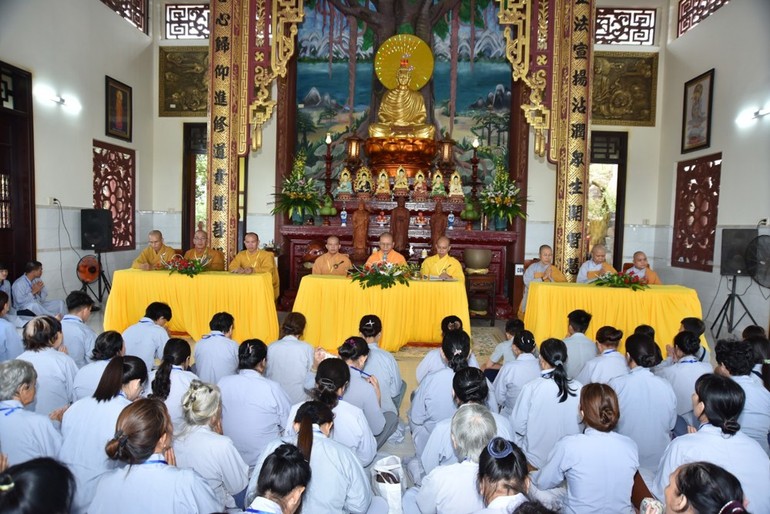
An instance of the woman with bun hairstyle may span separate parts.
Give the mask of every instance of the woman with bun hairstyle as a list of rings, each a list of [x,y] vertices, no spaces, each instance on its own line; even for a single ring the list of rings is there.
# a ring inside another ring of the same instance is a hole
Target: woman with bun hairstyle
[[[310,392],[311,398],[329,407],[334,414],[335,425],[337,429],[332,432],[331,438],[353,451],[363,467],[369,466],[375,458],[377,450],[377,443],[367,421],[365,414],[360,408],[343,399],[349,384],[351,375],[350,369],[347,364],[340,359],[328,358],[319,363],[315,377],[315,386]],[[293,421],[301,404],[292,405],[286,425],[285,436],[291,436],[296,435]]]
[[[468,359],[470,352],[470,336],[463,330],[450,330],[444,334],[441,351],[444,367],[430,374],[420,383],[412,399],[412,403],[409,413],[409,423],[416,450],[418,456],[422,454],[430,434],[438,421],[451,418],[457,409],[452,392],[452,383],[456,372],[469,366]],[[493,394],[488,394],[486,404],[493,413],[499,411],[498,406]]]
[[[478,490],[484,502],[486,508],[474,514],[507,514],[511,512],[517,507],[528,500],[526,493],[529,487],[528,468],[526,458],[520,448],[510,441],[500,437],[494,437],[480,454],[477,484]]]
[[[192,381],[198,379],[197,375],[189,371],[191,354],[190,344],[185,340],[180,338],[170,338],[164,346],[162,359],[158,368],[149,375],[152,389],[152,397],[160,399],[165,403],[171,417],[174,428],[177,432],[183,427],[185,418],[182,406],[182,398],[187,392]]]
[[[106,444],[104,451],[111,460],[124,463],[125,467],[112,470],[102,475],[96,487],[92,502],[86,512],[90,513],[135,514],[161,513],[172,514],[207,513],[218,512],[222,507],[205,479],[193,470],[176,467],[175,456],[172,447],[173,427],[165,404],[159,398],[138,399],[122,411],[114,428],[114,435]]]
[[[528,463],[535,468],[540,468],[545,464],[548,454],[558,440],[565,436],[580,433],[580,418],[578,406],[580,390],[582,386],[579,382],[569,379],[565,366],[567,359],[567,348],[564,342],[558,339],[550,338],[541,343],[539,361],[541,370],[540,377],[523,385],[511,415],[514,432],[514,441],[525,453]]]
[[[670,433],[676,422],[676,397],[669,382],[653,374],[650,369],[660,363],[660,358],[656,343],[648,336],[638,333],[630,336],[626,339],[625,348],[629,371],[623,375],[611,379],[609,384],[617,394],[621,415],[615,431],[629,437],[637,444],[640,464],[640,473],[647,483],[651,483],[661,458],[671,438]]]
[[[586,427],[584,433],[566,436],[558,441],[550,453],[546,462],[541,469],[533,474],[532,481],[538,489],[550,489],[556,487],[566,479],[567,493],[563,503],[563,512],[571,514],[593,514],[599,512],[618,514],[635,512],[631,504],[631,494],[639,462],[636,444],[629,438],[613,431],[620,416],[617,397],[610,386],[598,382],[584,385],[580,394],[580,414]]]
[[[370,352],[369,346],[363,338],[355,336],[347,338],[338,349],[338,356],[348,365],[350,372],[350,381],[343,397],[346,401],[362,410],[365,415],[379,448],[384,445],[396,429],[398,425],[398,418],[391,400],[390,409],[386,409],[382,401],[382,395],[378,378],[363,371]]]
[[[303,513],[388,513],[387,504],[383,499],[372,495],[369,477],[351,450],[330,438],[334,425],[334,415],[329,407],[318,401],[308,401],[300,406],[293,421],[293,428],[297,435],[274,440],[266,447],[259,460],[251,477],[246,495],[246,505],[252,504],[257,495],[258,481],[268,457],[279,447],[286,443],[296,445],[311,468],[312,478],[305,492],[303,500]]]
[[[260,339],[250,339],[243,342],[238,349],[239,370],[237,375],[231,375],[221,378],[218,385],[221,392],[222,406],[222,426],[224,435],[230,437],[244,460],[249,466],[251,471],[266,445],[283,433],[291,405],[286,392],[278,383],[263,376],[266,367],[268,351],[266,345]]]
[[[682,465],[671,474],[665,490],[665,498],[666,514],[743,514],[747,512],[744,506],[744,494],[739,480],[733,475],[724,469],[709,462],[700,461]]]
[[[618,347],[622,339],[623,335],[622,331],[610,326],[603,326],[596,332],[596,344],[598,356],[588,361],[577,376],[576,380],[582,384],[595,383],[602,383],[607,384],[613,378],[628,373],[628,368],[625,357],[618,351]]]
[[[534,335],[530,331],[524,330],[515,334],[512,340],[511,349],[515,357],[514,361],[504,364],[500,370],[493,384],[496,399],[501,409],[500,413],[506,417],[510,417],[519,394],[524,385],[540,376],[540,367],[538,359],[534,354],[536,347]]]
[[[184,427],[174,438],[174,451],[178,467],[194,469],[206,480],[220,502],[220,510],[236,509],[234,496],[243,491],[248,483],[248,466],[243,460],[229,437],[222,435],[221,412],[221,396],[219,388],[215,385],[202,382],[196,379],[192,381],[189,388],[181,400],[185,419]]]
[[[90,356],[91,362],[78,370],[74,380],[74,392],[76,400],[92,396],[97,387],[105,368],[113,357],[125,354],[125,348],[122,336],[118,331],[106,331],[97,336],[92,353]]]
[[[447,362],[444,357],[441,348],[436,348],[428,352],[418,365],[416,369],[416,375],[418,386],[424,378],[434,372],[447,367]],[[463,331],[463,322],[458,316],[450,315],[442,319],[441,324],[441,333],[442,337],[452,331]],[[478,362],[473,352],[470,352],[468,359],[468,365],[472,367],[480,367]]]
[[[257,496],[246,511],[253,513],[276,514],[293,514],[301,509],[302,497],[311,479],[311,469],[309,464],[296,446],[289,444],[283,444],[266,458],[257,481]]]
[[[378,316],[370,314],[362,317],[359,324],[359,335],[365,339],[370,349],[369,357],[366,362],[364,371],[377,377],[382,390],[385,394],[383,398],[383,406],[387,407],[391,403],[393,412],[398,412],[407,385],[402,379],[399,367],[392,353],[379,347],[379,342],[382,336],[382,322]]]
[[[107,458],[104,452],[104,446],[114,433],[116,421],[123,409],[141,396],[147,381],[147,369],[143,360],[134,356],[119,356],[110,360],[93,395],[75,402],[65,413],[62,420],[62,447],[59,454],[59,459],[69,466],[75,477],[77,485],[74,512],[83,512],[90,502],[99,478],[102,474],[117,467],[116,463]]]
[[[699,424],[697,431],[680,436],[671,441],[662,458],[651,489],[657,498],[662,499],[671,474],[682,464],[697,461],[706,461],[721,467],[739,479],[751,512],[770,513],[770,495],[767,488],[770,483],[770,460],[759,444],[741,431],[738,419],[745,404],[745,393],[739,385],[729,378],[713,374],[706,374],[697,379],[692,400],[693,412]]]

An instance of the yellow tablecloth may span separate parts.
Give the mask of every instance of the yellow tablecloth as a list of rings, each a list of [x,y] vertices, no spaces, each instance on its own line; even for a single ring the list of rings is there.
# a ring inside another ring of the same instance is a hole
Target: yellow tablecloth
[[[167,271],[120,270],[115,272],[106,307],[104,322],[105,330],[122,331],[139,320],[144,314],[147,305],[155,301],[167,303],[172,307],[172,319],[168,325],[170,330],[176,332],[185,332],[197,340],[210,331],[209,322],[216,312],[228,312],[234,316],[235,324],[233,338],[239,342],[251,338],[258,338],[269,344],[278,338],[279,327],[273,296],[272,278],[267,272],[248,275],[236,275],[225,272],[206,272],[191,278],[177,273],[171,274]]]
[[[695,290],[677,285],[651,286],[643,291],[633,291],[629,289],[603,287],[587,284],[531,282],[529,289],[524,326],[534,334],[538,344],[549,337],[564,338],[567,333],[567,315],[573,310],[582,309],[593,315],[592,320],[586,335],[593,339],[596,331],[602,326],[609,325],[624,331],[624,340],[640,324],[650,325],[656,329],[656,339],[665,357],[665,344],[671,344],[680,327],[681,318],[690,317],[702,318],[702,308]]]
[[[383,321],[383,333],[380,346],[388,351],[396,351],[408,342],[441,342],[440,322],[445,316],[455,315],[461,318],[466,331],[471,332],[466,292],[463,282],[445,282],[411,281],[409,286],[397,285],[388,289],[377,287],[362,289],[358,283],[344,277],[309,275],[302,278],[294,306],[294,311],[303,313],[308,320],[303,339],[316,346],[320,346],[336,354],[337,347],[348,337],[359,333],[358,328],[361,317],[367,314],[376,314]]]

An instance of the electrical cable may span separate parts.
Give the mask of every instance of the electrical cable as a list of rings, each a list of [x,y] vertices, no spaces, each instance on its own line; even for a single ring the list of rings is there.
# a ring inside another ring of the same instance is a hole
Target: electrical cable
[[[710,313],[719,294],[719,292],[722,286],[722,283],[725,278],[725,276],[721,276],[718,285],[717,289],[706,313],[704,317],[704,319],[709,319],[709,317]]]
[[[60,274],[62,286],[62,290],[66,293],[66,290],[64,285],[62,257],[60,232],[62,227],[63,227],[67,236],[69,247],[77,256],[79,261],[82,257],[80,254],[74,247],[71,240],[71,235],[66,225],[63,214],[63,208],[60,201],[58,199],[54,199],[54,203],[59,206],[59,224],[57,228],[57,237],[59,250],[60,270]]]

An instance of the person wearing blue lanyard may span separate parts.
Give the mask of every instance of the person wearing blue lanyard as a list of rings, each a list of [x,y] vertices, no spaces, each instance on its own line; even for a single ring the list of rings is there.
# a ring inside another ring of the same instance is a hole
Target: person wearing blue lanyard
[[[77,485],[73,512],[83,512],[90,502],[98,478],[105,472],[117,467],[113,461],[109,460],[104,452],[104,446],[114,432],[116,422],[122,410],[141,395],[148,377],[146,365],[140,358],[131,356],[113,358],[106,368],[93,396],[81,399],[74,403],[65,413],[62,420],[62,446],[58,458],[69,467],[75,476]]]
[[[190,366],[191,349],[189,344],[186,340],[178,338],[172,338],[167,341],[163,351],[163,357],[158,369],[152,372],[149,379],[151,385],[153,397],[163,400],[169,412],[175,431],[183,427],[185,417],[182,406],[182,399],[193,380],[199,379],[197,375],[187,370]]]
[[[62,300],[47,300],[48,294],[44,283],[41,279],[43,272],[43,266],[41,262],[34,260],[26,262],[24,274],[15,281],[12,286],[12,299],[18,315],[38,316],[47,315],[54,316],[59,319],[66,314],[66,306]]]
[[[294,514],[302,506],[302,498],[311,478],[311,467],[298,448],[291,444],[283,444],[266,458],[258,477],[257,486],[257,496],[245,512],[257,514]]]
[[[694,333],[687,331],[681,331],[674,338],[673,359],[675,363],[670,366],[661,368],[655,373],[670,382],[674,390],[677,400],[677,413],[679,417],[674,433],[677,437],[687,432],[687,425],[695,425],[691,398],[696,380],[701,376],[713,372],[712,366],[707,362],[700,362],[695,354],[701,349],[699,337]]]
[[[10,466],[39,457],[57,457],[61,446],[61,436],[48,417],[24,408],[32,402],[35,396],[37,374],[31,363],[21,360],[10,360],[0,364],[0,446],[6,455]]]
[[[168,304],[160,302],[153,302],[146,307],[145,315],[137,323],[128,327],[122,334],[125,344],[125,354],[138,356],[144,360],[148,370],[153,370],[156,358],[161,359],[164,346],[169,338],[166,324],[172,319],[172,309]]]
[[[163,401],[156,399],[139,399],[124,409],[118,418],[113,437],[106,443],[105,452],[110,459],[128,464],[127,468],[114,469],[102,475],[96,487],[94,497],[86,513],[143,514],[154,512],[168,514],[179,514],[220,512],[223,507],[205,479],[192,469],[177,468],[172,444],[173,430],[168,412]]]
[[[234,318],[230,313],[224,312],[214,314],[209,324],[211,332],[205,335],[195,344],[195,372],[203,382],[215,384],[223,377],[237,374],[238,368],[238,343],[232,339],[234,328]]]
[[[77,371],[73,385],[76,400],[91,396],[96,389],[104,371],[110,360],[114,357],[125,353],[124,341],[120,333],[116,331],[105,331],[98,336],[95,342],[93,352],[88,357],[93,361]]]
[[[88,363],[98,335],[86,324],[91,315],[94,300],[86,293],[82,291],[74,291],[68,294],[66,301],[68,312],[61,320],[65,346],[67,347],[68,353],[75,361],[76,365],[81,368]]]
[[[18,334],[12,321],[5,318],[9,311],[10,307],[10,299],[8,294],[4,291],[0,291],[0,362],[14,359],[24,351],[23,344],[21,338]]]
[[[626,374],[628,370],[625,357],[618,352],[618,346],[622,339],[623,335],[622,331],[610,326],[603,326],[596,332],[596,346],[599,355],[586,363],[580,373],[577,375],[576,380],[582,384],[595,383],[602,383],[607,384],[613,378]]]

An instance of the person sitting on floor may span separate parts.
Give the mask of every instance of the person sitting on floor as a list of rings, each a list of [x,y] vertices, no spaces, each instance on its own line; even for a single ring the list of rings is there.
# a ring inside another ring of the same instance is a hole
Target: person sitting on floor
[[[0,362],[2,362],[14,359],[23,352],[23,343],[13,323],[4,317],[10,311],[10,299],[8,294],[4,291],[0,291]]]
[[[162,359],[164,346],[170,337],[166,324],[172,320],[172,310],[168,304],[160,302],[152,302],[147,306],[144,316],[135,324],[130,326],[123,331],[122,335],[125,345],[125,354],[138,356],[144,360],[148,370],[152,370],[155,366],[155,358]]]
[[[199,379],[195,374],[189,371],[191,352],[189,343],[185,340],[180,338],[170,338],[164,346],[162,359],[158,369],[150,374],[149,381],[151,385],[152,397],[162,400],[166,405],[175,431],[179,430],[185,421],[182,405],[182,399],[193,380]]]
[[[162,233],[158,230],[151,230],[148,235],[148,245],[132,263],[132,269],[149,270],[155,270],[163,268],[163,262],[170,263],[173,259],[175,254],[173,249],[165,245]]]
[[[314,350],[312,346],[299,339],[303,334],[306,324],[306,318],[302,313],[292,312],[286,316],[281,327],[282,338],[272,343],[268,347],[267,363],[265,373],[265,377],[278,383],[289,397],[291,404],[301,403],[307,400],[307,394],[304,388],[304,384],[308,370],[314,365]]]
[[[596,346],[594,342],[585,335],[593,316],[584,310],[574,310],[568,314],[568,330],[567,336],[563,341],[567,348],[569,355],[569,359],[566,364],[565,368],[569,377],[574,378],[581,372],[585,364],[596,356]]]
[[[497,344],[494,350],[486,362],[483,363],[480,368],[491,382],[494,382],[497,375],[502,366],[515,361],[516,357],[513,350],[513,341],[516,335],[524,330],[524,322],[520,319],[514,318],[506,321],[505,332],[506,340]]]
[[[534,336],[531,332],[524,330],[514,336],[512,348],[516,357],[514,361],[505,364],[494,381],[494,390],[502,415],[510,417],[519,395],[524,385],[540,376],[540,367],[538,359],[534,354],[536,347]]]
[[[623,332],[611,326],[605,326],[597,330],[596,337],[597,340],[596,345],[599,355],[586,363],[581,371],[576,378],[577,381],[584,384],[593,383],[607,383],[614,377],[626,374],[628,370],[625,357],[617,351],[623,336]]]
[[[419,386],[424,378],[433,372],[447,367],[447,362],[443,356],[441,348],[436,348],[427,352],[416,368],[416,379]],[[452,315],[442,318],[441,325],[442,338],[450,331],[463,329],[463,321],[457,316]],[[468,361],[468,365],[472,367],[480,367],[476,358],[473,352],[471,352]]]
[[[238,343],[232,339],[234,327],[234,317],[225,311],[214,314],[209,324],[211,332],[205,335],[195,344],[195,371],[202,382],[215,384],[225,376],[236,374],[238,369]]]
[[[60,320],[67,313],[65,303],[61,300],[47,300],[48,293],[45,284],[41,279],[43,272],[43,266],[41,262],[33,260],[26,263],[24,274],[15,281],[12,286],[12,300],[18,316],[42,316],[46,315],[55,317]]]
[[[123,339],[120,333],[116,331],[105,331],[96,338],[93,351],[89,356],[91,362],[78,370],[73,385],[76,400],[86,397],[92,396],[98,385],[104,371],[110,360],[114,357],[125,353],[125,348]]]
[[[579,269],[576,281],[578,283],[589,283],[594,281],[606,273],[618,273],[610,264],[606,262],[606,246],[598,244],[593,246],[590,259],[583,263]]]
[[[81,368],[90,362],[89,358],[93,350],[97,334],[87,325],[94,303],[93,299],[86,293],[82,291],[72,291],[67,297],[66,302],[69,313],[62,318],[62,330],[64,337],[64,344],[67,348],[69,355],[74,359],[77,366]]]
[[[379,342],[382,335],[382,322],[378,316],[370,314],[362,317],[359,323],[359,333],[366,341],[370,350],[369,356],[364,367],[364,371],[377,377],[382,390],[390,397],[397,412],[400,407],[406,388],[406,382],[402,379],[399,366],[394,357],[389,351],[384,350],[379,347]]]
[[[494,437],[482,452],[479,459],[478,488],[486,508],[473,514],[481,514],[512,513],[514,509],[527,501],[526,491],[529,489],[528,466],[525,455],[513,442],[500,437]]]

